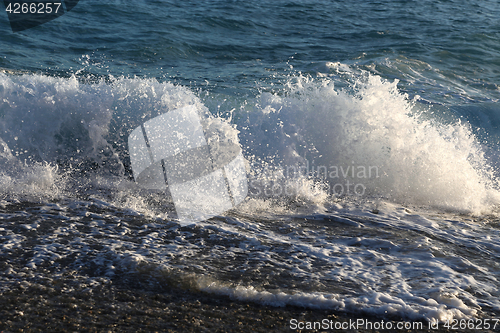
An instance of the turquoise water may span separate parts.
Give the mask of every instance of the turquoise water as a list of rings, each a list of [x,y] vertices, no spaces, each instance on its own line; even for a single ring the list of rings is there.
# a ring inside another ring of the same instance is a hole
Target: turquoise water
[[[0,174],[2,213],[0,220],[0,257],[4,262],[0,291],[10,287],[19,278],[31,283],[76,269],[80,281],[118,281],[132,277],[152,287],[186,279],[199,290],[279,306],[287,304],[414,319],[441,320],[498,317],[500,268],[499,189],[500,110],[498,106],[500,71],[500,3],[493,1],[202,1],[81,1],[71,12],[43,25],[17,33],[11,31],[6,13],[0,17]],[[171,205],[162,193],[138,188],[133,180],[126,140],[132,130],[153,116],[187,105],[194,105],[217,127],[220,138],[238,138],[247,163],[250,197],[236,209],[193,226],[180,226],[167,215]]]
[[[315,73],[315,65],[328,61],[336,61],[363,66],[377,65],[384,77],[401,79],[401,73],[411,75],[410,66],[429,81],[438,79],[438,72],[448,79],[436,83],[461,84],[486,92],[496,93],[495,83],[498,79],[498,21],[499,3],[492,1],[470,1],[466,3],[454,1],[422,1],[417,4],[404,1],[362,2],[356,4],[326,1],[254,1],[244,2],[213,1],[199,2],[139,1],[133,3],[118,1],[106,3],[83,1],[73,11],[54,21],[31,30],[15,34],[11,33],[5,16],[1,23],[3,52],[1,65],[5,68],[63,74],[75,73],[82,70],[95,75],[140,75],[204,87],[209,80],[209,86],[251,88],[256,81],[270,81],[274,71],[281,75],[291,64],[299,71]],[[389,64],[396,66],[393,70],[383,68]]]

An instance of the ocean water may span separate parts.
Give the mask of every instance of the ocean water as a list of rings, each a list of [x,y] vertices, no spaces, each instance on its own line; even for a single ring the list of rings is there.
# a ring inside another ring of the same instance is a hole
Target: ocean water
[[[332,2],[324,0],[228,1],[81,1],[72,11],[55,20],[28,30],[12,33],[6,13],[0,19],[0,291],[72,275],[76,284],[92,286],[119,280],[161,291],[172,285],[274,306],[292,305],[361,314],[443,322],[454,319],[497,318],[500,314],[500,106],[500,3],[486,0]],[[131,131],[152,117],[188,105],[194,105],[219,139],[239,142],[247,164],[249,195],[242,204],[220,216],[185,227],[170,216],[173,206],[164,192],[140,188],[134,181],[126,141]]]

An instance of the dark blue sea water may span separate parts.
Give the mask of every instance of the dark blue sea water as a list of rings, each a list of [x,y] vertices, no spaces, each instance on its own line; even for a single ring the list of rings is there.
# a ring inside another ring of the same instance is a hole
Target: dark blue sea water
[[[20,279],[32,284],[76,270],[76,280],[93,285],[129,275],[151,285],[163,286],[178,280],[202,291],[279,306],[293,305],[432,321],[496,317],[500,312],[500,226],[499,222],[500,130],[500,2],[487,0],[397,1],[212,1],[106,1],[82,0],[69,13],[37,27],[13,34],[6,13],[0,16],[0,236],[0,290],[7,290]],[[173,205],[163,192],[138,188],[132,176],[127,140],[132,130],[153,117],[187,105],[195,105],[217,138],[239,143],[247,163],[249,194],[245,202],[220,216],[187,227],[168,217]]]

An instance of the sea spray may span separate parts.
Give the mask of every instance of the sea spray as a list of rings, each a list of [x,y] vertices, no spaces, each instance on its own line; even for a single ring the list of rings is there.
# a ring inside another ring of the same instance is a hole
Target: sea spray
[[[305,177],[322,179],[329,183],[330,195],[339,193],[331,190],[339,181],[360,184],[358,193],[362,188],[365,195],[388,199],[395,202],[478,213],[491,210],[498,200],[497,182],[486,160],[481,146],[467,123],[440,124],[415,109],[416,100],[411,100],[397,89],[398,80],[391,82],[374,75],[365,73],[355,78],[348,89],[336,89],[334,81],[328,78],[316,79],[301,76],[291,79],[287,88],[280,94],[264,93],[260,95],[253,110],[237,124],[242,128],[240,137],[255,165],[262,165],[264,170],[271,164],[290,178],[290,174],[282,171],[315,167]],[[322,177],[318,172],[320,166],[324,170],[335,168],[343,171],[332,177]],[[368,168],[376,170],[376,175],[365,176]]]

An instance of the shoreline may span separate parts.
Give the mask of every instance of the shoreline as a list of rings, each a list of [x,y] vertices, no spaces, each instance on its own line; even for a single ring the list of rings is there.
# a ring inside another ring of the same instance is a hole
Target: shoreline
[[[27,287],[21,282],[16,286],[0,295],[0,332],[266,332],[398,332],[458,332],[442,328],[429,330],[427,322],[418,322],[406,321],[410,323],[421,323],[424,329],[378,329],[360,328],[352,329],[352,322],[362,319],[373,323],[392,322],[403,321],[403,319],[377,318],[360,314],[355,315],[336,311],[314,310],[290,306],[279,308],[252,303],[233,300],[228,297],[214,295],[177,288],[162,288],[162,292],[156,292],[142,288],[132,288],[128,285],[109,283],[89,288],[86,286],[69,290],[65,286],[70,285],[72,281],[64,279],[44,284],[34,283]],[[329,328],[307,329],[307,322],[311,323],[318,322],[329,323]],[[343,324],[347,329],[335,329],[335,322],[338,328]],[[460,332],[478,332],[473,330],[460,330]],[[351,329],[345,326],[351,320]],[[492,330],[480,330],[484,332],[495,332]]]

